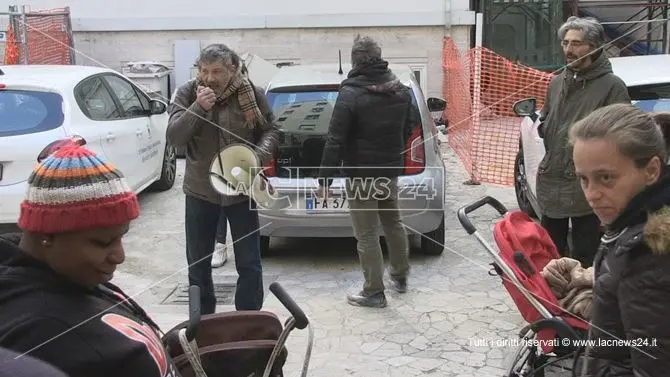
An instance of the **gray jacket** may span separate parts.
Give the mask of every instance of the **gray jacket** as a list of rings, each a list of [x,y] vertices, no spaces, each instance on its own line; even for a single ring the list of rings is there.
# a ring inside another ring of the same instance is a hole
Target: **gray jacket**
[[[175,146],[186,146],[186,166],[183,187],[184,194],[224,206],[240,203],[249,199],[245,196],[225,196],[218,193],[211,185],[209,175],[210,167],[215,157],[223,147],[235,143],[253,144],[257,146],[256,151],[263,163],[267,163],[278,146],[279,131],[274,124],[274,117],[266,97],[260,88],[255,88],[255,95],[259,108],[268,120],[265,126],[257,126],[253,129],[244,126],[244,115],[235,95],[223,104],[217,104],[208,112],[198,105],[195,92],[197,84],[195,80],[191,80],[178,89],[173,102],[170,106],[170,117],[167,132],[168,141]],[[217,124],[230,132],[225,132],[210,123]]]
[[[583,71],[575,72],[567,68],[553,78],[549,86],[545,103],[542,111],[544,140],[545,138],[546,153],[538,168],[537,183],[537,199],[543,216],[554,218],[579,217],[591,214],[592,210],[585,198],[579,181],[576,176],[572,154],[568,141],[569,128],[575,123],[597,109],[615,103],[631,103],[625,83],[617,76],[613,74],[610,62],[604,53],[601,53],[592,64]]]

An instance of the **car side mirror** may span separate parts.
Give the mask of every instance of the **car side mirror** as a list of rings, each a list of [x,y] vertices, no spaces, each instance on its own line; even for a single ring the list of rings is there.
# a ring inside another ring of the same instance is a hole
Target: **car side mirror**
[[[444,99],[435,97],[430,97],[432,98],[428,98],[427,103],[428,108],[430,112],[434,112],[443,111],[446,109],[446,102]]]
[[[163,102],[159,100],[154,99],[150,101],[150,114],[153,115],[159,115],[165,113],[167,110],[167,105]]]
[[[537,102],[535,98],[528,98],[515,102],[513,105],[513,112],[518,116],[531,116],[535,114],[537,109]]]

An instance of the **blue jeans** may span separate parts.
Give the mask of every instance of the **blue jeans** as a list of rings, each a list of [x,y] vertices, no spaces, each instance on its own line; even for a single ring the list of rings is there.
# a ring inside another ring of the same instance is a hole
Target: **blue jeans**
[[[215,313],[216,307],[216,299],[213,284],[211,262],[219,221],[222,209],[230,223],[230,230],[234,245],[235,262],[238,275],[237,285],[235,295],[235,306],[237,310],[260,310],[263,302],[263,286],[260,247],[259,221],[255,203],[247,201],[226,207],[221,206],[187,195],[185,211],[186,249],[188,266],[189,285],[199,285],[201,292],[201,311],[202,315]]]
[[[227,218],[226,213],[224,208],[222,208],[218,222],[218,225],[216,238],[216,242],[223,244],[226,244],[227,232]]]

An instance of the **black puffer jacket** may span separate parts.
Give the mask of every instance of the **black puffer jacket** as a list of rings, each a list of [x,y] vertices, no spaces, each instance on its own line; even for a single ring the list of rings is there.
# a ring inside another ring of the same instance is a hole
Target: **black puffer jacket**
[[[582,377],[658,377],[670,375],[670,173],[665,171],[659,181],[634,198],[603,238],[602,244],[594,262],[595,276],[592,319],[589,339],[596,343],[588,344]]]
[[[405,143],[413,125],[419,122],[418,108],[412,101],[411,89],[403,85],[388,68],[388,62],[380,61],[375,64],[351,70],[347,79],[343,81],[334,107],[322,160],[320,177],[331,177],[343,160],[345,171],[348,177],[397,177],[403,173]]]

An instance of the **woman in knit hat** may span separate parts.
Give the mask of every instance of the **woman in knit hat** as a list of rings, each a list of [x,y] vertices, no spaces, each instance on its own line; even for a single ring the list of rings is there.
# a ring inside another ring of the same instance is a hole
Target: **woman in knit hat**
[[[0,238],[0,346],[46,361],[71,376],[124,376],[161,377],[177,375],[159,337],[160,330],[139,306],[110,281],[117,266],[123,263],[125,257],[122,241],[131,221],[139,217],[139,205],[136,197],[119,171],[85,147],[72,143],[63,145],[37,165],[28,180],[28,187],[18,223],[24,234]]]

